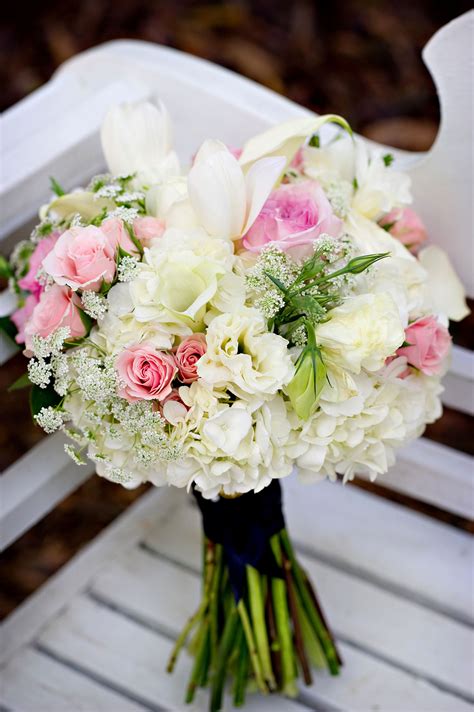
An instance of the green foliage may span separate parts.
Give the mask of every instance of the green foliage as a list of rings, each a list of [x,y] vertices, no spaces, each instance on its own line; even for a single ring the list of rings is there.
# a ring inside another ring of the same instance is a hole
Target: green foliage
[[[61,186],[54,177],[50,177],[50,185],[52,190],[55,194],[56,196],[60,197],[66,194],[65,193],[65,192]]]
[[[30,386],[32,382],[29,380],[28,373],[25,373],[21,376],[8,387],[8,392],[12,392],[17,390],[21,390]]]
[[[38,385],[32,385],[30,396],[30,404],[31,412],[33,416],[37,415],[43,407],[56,407],[61,401],[61,396],[59,396],[51,385],[41,389]]]

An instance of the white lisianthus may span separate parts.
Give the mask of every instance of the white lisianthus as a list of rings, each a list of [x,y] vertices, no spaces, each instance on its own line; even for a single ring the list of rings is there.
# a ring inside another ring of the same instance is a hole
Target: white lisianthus
[[[317,343],[333,362],[354,373],[359,373],[362,367],[372,372],[382,367],[387,357],[391,356],[404,341],[404,331],[397,307],[391,296],[381,293],[359,295],[347,298],[342,304],[330,311],[328,321],[319,325],[316,331]]]
[[[200,360],[198,366],[199,376],[205,381],[217,387],[226,387],[240,397],[264,395],[273,395],[291,380],[294,373],[294,367],[288,349],[288,342],[280,336],[267,331],[265,321],[260,312],[252,308],[245,308],[234,314],[225,313],[215,318],[209,326],[206,337],[207,345],[207,352]]]
[[[126,103],[116,106],[109,110],[102,125],[101,135],[102,147],[110,172],[115,175],[129,175],[136,172],[138,184],[149,185],[157,183],[179,174],[179,162],[176,154],[172,149],[172,128],[169,114],[161,101],[157,107],[149,101],[133,103]]]

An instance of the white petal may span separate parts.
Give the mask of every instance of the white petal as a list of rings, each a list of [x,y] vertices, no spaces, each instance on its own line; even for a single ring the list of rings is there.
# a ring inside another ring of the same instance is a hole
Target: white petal
[[[194,164],[190,171],[188,178],[188,190],[191,203],[200,223],[210,235],[222,238],[232,238],[240,235],[244,224],[246,209],[246,187],[243,173],[237,161],[222,142],[209,140],[204,143],[196,156]]]
[[[306,138],[318,131],[325,123],[332,122],[338,123],[351,133],[350,127],[344,119],[336,115],[325,115],[318,117],[305,117],[296,119],[277,125],[247,141],[240,159],[241,165],[246,165],[266,156],[284,155],[288,165],[295,154]]]
[[[172,143],[171,123],[166,109],[162,103],[158,107],[149,102],[138,102],[121,104],[112,108],[107,114],[102,125],[101,136],[103,150],[110,172],[115,175],[137,173],[143,182],[153,183],[163,179],[163,175],[174,174],[180,170],[176,155],[171,151]]]
[[[465,300],[465,290],[451,263],[447,254],[439,247],[432,245],[420,251],[419,256],[419,261],[428,273],[428,287],[435,312],[444,314],[453,321],[460,321],[470,313]]]
[[[245,178],[247,198],[247,218],[243,229],[242,234],[246,233],[254,222],[259,214],[264,204],[285,167],[286,161],[283,156],[263,158],[252,165],[247,173]]]

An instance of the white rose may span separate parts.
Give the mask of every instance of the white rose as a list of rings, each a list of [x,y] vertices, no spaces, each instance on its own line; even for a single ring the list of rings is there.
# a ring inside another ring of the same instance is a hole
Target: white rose
[[[346,368],[354,373],[359,373],[362,367],[373,372],[383,366],[386,358],[394,353],[404,340],[404,331],[396,304],[388,294],[367,294],[350,297],[340,306],[330,311],[328,321],[319,325],[316,333],[318,343],[336,365]]]
[[[215,318],[210,324],[206,335],[207,345],[207,352],[200,360],[198,366],[199,376],[207,382],[217,387],[227,387],[230,391],[243,398],[262,394],[273,395],[291,380],[294,373],[294,367],[289,353],[287,340],[266,330],[266,321],[256,309],[244,308],[240,312],[232,314],[223,314]]]
[[[220,279],[226,275],[232,260],[231,245],[221,249],[219,240],[209,238],[201,231],[194,235],[191,241],[186,241],[180,231],[168,230],[161,240],[150,249],[146,250],[139,274],[130,284],[130,291],[135,310],[135,318],[139,321],[152,321],[172,325],[183,324],[187,326],[202,322],[208,303],[217,295]],[[196,244],[200,240],[201,244],[198,251]]]

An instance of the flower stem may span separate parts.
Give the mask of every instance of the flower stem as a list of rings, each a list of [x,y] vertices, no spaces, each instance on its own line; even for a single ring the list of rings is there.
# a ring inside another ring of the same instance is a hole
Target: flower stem
[[[238,707],[244,705],[246,686],[248,681],[249,669],[249,657],[248,650],[242,625],[240,625],[238,630],[235,648],[237,652],[237,666],[233,689],[233,698],[234,706]]]
[[[221,709],[223,692],[226,675],[228,658],[231,652],[235,637],[239,620],[239,616],[236,606],[227,618],[224,627],[223,633],[220,641],[218,653],[218,660],[212,684],[210,712],[217,712]]]
[[[282,690],[284,694],[293,697],[297,695],[297,688],[295,682],[295,665],[293,653],[293,643],[291,633],[291,628],[286,595],[286,586],[284,580],[277,578],[272,578],[271,584],[277,631],[280,643],[282,668]],[[277,563],[281,566],[282,560],[279,534],[272,536],[271,545]]]
[[[243,599],[241,598],[238,603],[237,607],[243,628],[251,662],[257,685],[261,692],[265,694],[269,691],[263,677],[261,666],[254,639],[248,613]]]
[[[282,530],[280,535],[283,546],[291,564],[293,575],[299,595],[310,622],[322,646],[331,674],[336,675],[339,673],[339,657],[331,637],[314,604],[302,572],[298,564],[290,541],[286,530]]]
[[[282,560],[287,588],[289,608],[293,623],[295,642],[295,651],[300,663],[303,676],[304,683],[309,686],[313,681],[306,653],[305,647],[299,615],[293,581],[291,575],[291,564],[282,551]]]
[[[203,678],[207,678],[207,670],[209,654],[209,621],[206,617],[200,632],[200,638],[190,679],[188,684],[185,701],[188,704],[193,701],[196,689],[199,685],[203,684]]]
[[[263,675],[270,690],[276,690],[276,683],[272,668],[271,659],[266,626],[264,608],[264,604],[261,586],[260,574],[254,567],[247,565],[247,581],[251,615],[257,650],[261,663]]]
[[[222,568],[223,554],[222,545],[218,544],[215,547],[215,564],[210,587],[209,605],[210,611],[210,627],[211,649],[211,663],[213,668],[217,660],[219,637],[219,591]]]

